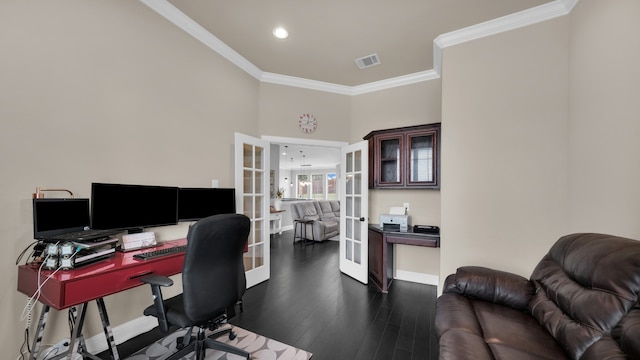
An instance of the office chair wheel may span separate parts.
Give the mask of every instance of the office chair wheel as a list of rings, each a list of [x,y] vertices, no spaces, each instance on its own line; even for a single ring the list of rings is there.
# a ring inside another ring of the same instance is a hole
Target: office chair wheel
[[[238,335],[234,332],[232,330],[229,334],[229,338],[230,340],[234,340],[237,336]]]

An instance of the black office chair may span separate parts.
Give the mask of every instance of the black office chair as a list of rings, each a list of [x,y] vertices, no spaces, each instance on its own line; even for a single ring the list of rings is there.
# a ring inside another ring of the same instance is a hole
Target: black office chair
[[[215,349],[239,355],[250,359],[249,353],[218,341],[214,339],[227,334],[231,340],[237,336],[230,328],[215,332],[222,324],[235,315],[235,306],[246,290],[246,282],[243,264],[243,252],[250,229],[250,221],[248,217],[238,214],[225,214],[208,217],[197,222],[190,228],[187,237],[187,244],[182,273],[183,293],[166,300],[162,298],[161,287],[173,285],[172,280],[166,277],[155,275],[144,276],[141,281],[151,284],[155,304],[144,309],[144,314],[158,318],[160,331],[167,333],[171,327],[189,328],[185,336],[178,339],[177,347],[179,351],[171,355],[167,360],[178,359],[195,350],[197,360],[204,360],[206,348]],[[197,337],[192,336],[193,327],[198,327]],[[206,329],[214,331],[212,335],[205,337]]]

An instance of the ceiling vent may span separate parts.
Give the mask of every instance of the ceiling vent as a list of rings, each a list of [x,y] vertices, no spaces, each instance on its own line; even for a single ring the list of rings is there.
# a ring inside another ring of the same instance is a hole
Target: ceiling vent
[[[356,59],[355,60],[356,63],[359,69],[363,69],[366,68],[380,64],[380,60],[377,54],[376,55],[375,53],[370,55]]]

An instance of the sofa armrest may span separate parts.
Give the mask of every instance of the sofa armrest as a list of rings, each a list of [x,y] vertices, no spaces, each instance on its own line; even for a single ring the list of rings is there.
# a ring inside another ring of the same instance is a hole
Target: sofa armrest
[[[533,284],[527,279],[521,276],[515,274],[482,267],[470,266],[459,268],[455,274],[449,275],[445,281],[443,293],[457,293],[472,298],[491,302],[525,311],[535,291]]]

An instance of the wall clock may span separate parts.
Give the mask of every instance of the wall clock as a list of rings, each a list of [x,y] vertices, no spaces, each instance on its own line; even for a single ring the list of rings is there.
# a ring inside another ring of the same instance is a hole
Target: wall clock
[[[317,126],[317,121],[313,115],[309,114],[303,114],[299,116],[298,125],[299,128],[302,132],[307,133],[312,133],[316,130]]]

